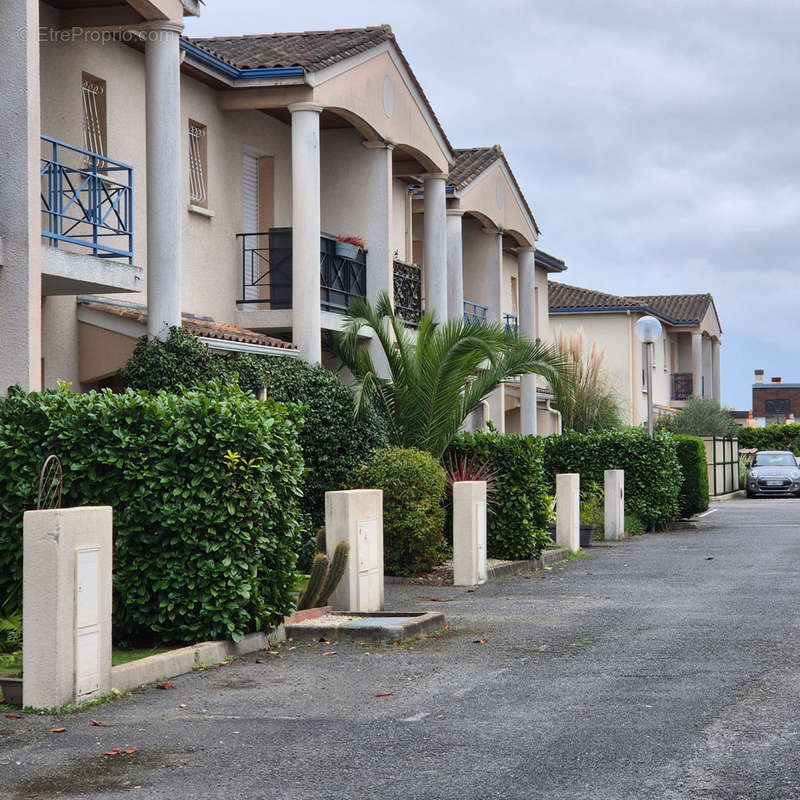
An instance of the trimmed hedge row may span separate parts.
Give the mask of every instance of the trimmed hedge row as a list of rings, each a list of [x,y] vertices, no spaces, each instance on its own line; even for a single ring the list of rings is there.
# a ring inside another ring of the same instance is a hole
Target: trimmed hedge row
[[[646,526],[663,526],[678,515],[678,495],[682,480],[682,476],[673,435],[657,431],[651,439],[646,430],[635,428],[617,430],[592,432],[584,434],[566,430],[561,436],[552,436],[544,440],[544,470],[549,486],[554,487],[556,473],[580,473],[582,483],[591,481],[603,486],[605,469],[625,469],[626,514],[635,514]]]
[[[709,496],[708,473],[705,448],[702,438],[686,435],[674,435],[676,454],[681,467],[683,477],[678,496],[679,513],[684,518],[707,509],[709,505]]]
[[[446,478],[444,470],[430,454],[413,448],[390,447],[375,451],[367,463],[356,470],[351,484],[352,488],[377,488],[383,491],[384,570],[387,575],[402,576],[416,576],[430,570],[442,560],[445,549],[443,532],[445,512],[442,506]]]
[[[748,449],[753,448],[759,450],[784,450],[788,443],[795,456],[800,456],[800,424],[772,424],[762,428],[742,427],[738,429],[739,447]]]
[[[64,474],[62,506],[107,505],[114,506],[114,635],[117,640],[153,639],[181,643],[240,636],[278,621],[292,609],[295,554],[300,528],[298,502],[304,468],[297,441],[302,419],[299,407],[272,402],[262,403],[236,388],[214,383],[202,390],[188,390],[179,395],[141,392],[75,394],[66,390],[26,394],[16,390],[0,402],[0,596],[21,593],[22,512],[35,506],[39,472],[44,458],[52,452],[61,458]]]
[[[498,477],[496,492],[487,509],[487,553],[488,557],[514,560],[536,558],[550,539],[547,531],[550,499],[544,479],[543,457],[544,441],[538,437],[478,431],[457,435],[444,457],[447,458],[477,453],[476,464],[488,463],[489,467]]]

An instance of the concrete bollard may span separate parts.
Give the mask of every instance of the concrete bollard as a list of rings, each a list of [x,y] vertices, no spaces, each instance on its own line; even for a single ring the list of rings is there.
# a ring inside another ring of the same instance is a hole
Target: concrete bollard
[[[556,474],[556,508],[557,512],[556,529],[556,541],[559,546],[564,547],[571,551],[577,551],[580,547],[580,475],[576,473]]]
[[[624,487],[624,470],[604,470],[604,492],[605,498],[604,521],[604,540],[621,540],[625,538]]]
[[[365,612],[376,612],[384,609],[384,576],[382,490],[360,489],[326,492],[326,552],[331,559],[337,543],[343,540],[349,544],[350,550],[346,572],[329,602],[337,610]]]
[[[461,481],[453,483],[453,561],[454,585],[465,586],[472,586],[487,582],[486,531],[486,481]]]
[[[23,705],[44,708],[88,701],[111,690],[112,526],[113,512],[111,507],[79,507],[74,508],[25,512],[23,522]]]

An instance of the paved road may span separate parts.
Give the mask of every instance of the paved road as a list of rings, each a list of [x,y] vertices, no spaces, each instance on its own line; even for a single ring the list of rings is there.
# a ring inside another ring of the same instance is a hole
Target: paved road
[[[593,548],[591,557],[568,562],[547,572],[506,580],[469,593],[455,588],[388,586],[387,602],[397,610],[433,608],[445,611],[452,625],[449,634],[411,646],[371,648],[348,644],[285,645],[278,656],[254,655],[241,662],[175,679],[176,691],[148,690],[103,708],[61,718],[0,719],[0,726],[18,731],[0,738],[0,797],[268,798],[278,800],[378,798],[488,798],[724,800],[786,800],[800,798],[800,645],[800,500],[728,501],[706,520],[703,530],[648,535],[610,547]],[[135,756],[104,758],[105,749],[130,745],[139,748]],[[109,724],[105,729],[90,726],[90,716]],[[65,734],[48,733],[57,723],[68,727]]]

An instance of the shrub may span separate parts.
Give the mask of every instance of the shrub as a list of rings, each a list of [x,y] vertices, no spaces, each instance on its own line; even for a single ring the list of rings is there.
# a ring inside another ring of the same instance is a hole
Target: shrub
[[[235,388],[215,383],[202,390],[188,390],[179,395],[141,392],[74,394],[65,390],[28,394],[16,391],[0,403],[0,596],[15,591],[21,570],[22,514],[35,503],[39,467],[48,453],[58,454],[64,469],[63,506],[106,505],[114,506],[114,632],[117,639],[155,638],[164,642],[190,642],[223,637],[239,637],[250,630],[279,622],[291,609],[302,461],[296,444],[301,415],[296,406],[259,402]]]
[[[783,450],[788,445],[796,456],[800,456],[800,424],[772,424],[762,428],[742,427],[738,428],[739,447],[743,448],[761,450]]]
[[[605,469],[625,469],[625,502],[626,514],[635,514],[645,526],[661,526],[675,518],[678,512],[678,493],[682,478],[672,434],[657,431],[651,440],[646,431],[636,428],[623,429],[582,434],[571,431],[544,440],[544,467],[547,480],[552,492],[556,473],[580,473],[582,482],[593,481],[602,486]]]
[[[661,416],[658,421],[660,428],[679,434],[699,436],[737,437],[739,428],[727,412],[721,408],[718,400],[711,398],[691,397],[684,408],[675,415],[667,416]]]
[[[487,509],[487,553],[489,557],[513,560],[535,558],[550,540],[547,530],[549,519],[549,500],[543,477],[543,439],[531,436],[506,435],[493,430],[460,434],[453,442],[447,452],[448,457],[475,456],[480,464],[488,461],[489,469],[497,475],[497,484],[492,503]]]
[[[418,450],[391,447],[376,450],[368,461],[356,471],[351,484],[351,488],[378,488],[383,490],[384,567],[387,575],[415,576],[430,570],[440,561],[445,545],[443,534],[444,518],[443,502],[445,487],[445,471],[430,454]]]
[[[678,496],[679,512],[681,516],[686,517],[707,509],[709,504],[709,494],[708,475],[705,448],[702,439],[693,436],[683,435],[674,436],[677,457],[680,464],[683,477]]]
[[[373,411],[356,421],[351,393],[333,373],[322,367],[283,357],[263,357],[250,354],[215,355],[197,338],[180,328],[172,328],[167,342],[141,339],[123,372],[126,385],[136,389],[177,391],[180,385],[191,386],[216,378],[228,383],[237,382],[244,391],[253,392],[265,386],[270,399],[303,404],[305,422],[298,439],[306,467],[300,507],[310,518],[303,527],[304,533],[298,547],[301,554],[300,567],[308,570],[314,551],[313,530],[324,523],[324,492],[341,488],[356,468],[362,464],[373,450],[386,444],[385,426]]]

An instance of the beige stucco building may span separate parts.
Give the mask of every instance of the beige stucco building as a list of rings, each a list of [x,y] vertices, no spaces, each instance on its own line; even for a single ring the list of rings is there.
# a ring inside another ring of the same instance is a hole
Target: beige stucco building
[[[11,0],[0,5],[0,61],[5,79],[0,88],[0,115],[7,128],[0,143],[0,163],[7,178],[0,187],[0,312],[5,324],[0,346],[0,388],[16,383],[33,390],[65,379],[78,389],[111,384],[141,335],[164,336],[170,324],[199,328],[206,342],[220,349],[282,354],[322,363],[321,332],[340,327],[350,298],[387,292],[411,326],[425,309],[442,318],[463,312],[465,300],[485,309],[489,320],[517,316],[522,332],[546,338],[547,273],[564,269],[563,263],[534,250],[539,232],[529,207],[499,147],[454,151],[389,27],[190,40],[182,35],[183,17],[199,12],[197,0]],[[502,388],[489,404],[500,428],[530,432],[537,430],[536,404],[546,433],[558,425],[530,378]],[[363,240],[363,247],[344,244],[347,237]]]
[[[549,305],[550,325],[554,336],[582,331],[588,344],[594,343],[603,354],[605,373],[615,392],[626,419],[634,426],[647,420],[646,359],[645,347],[634,334],[635,323],[644,316],[653,315],[662,324],[662,336],[654,345],[652,382],[655,413],[670,413],[685,406],[691,396],[712,397],[721,402],[721,348],[722,328],[711,294],[641,296],[619,296],[554,282],[550,284]]]

